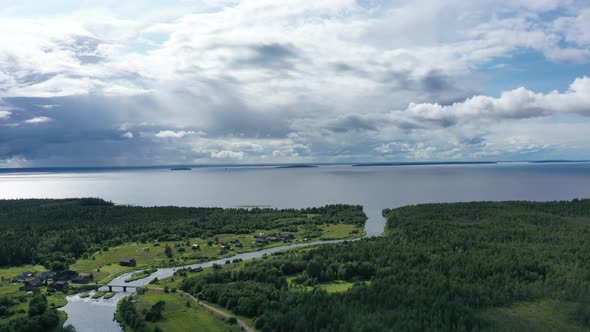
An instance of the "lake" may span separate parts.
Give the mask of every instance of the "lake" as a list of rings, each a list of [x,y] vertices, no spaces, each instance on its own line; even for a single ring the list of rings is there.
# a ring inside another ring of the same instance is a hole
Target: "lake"
[[[206,167],[183,171],[172,171],[168,169],[140,169],[92,170],[76,169],[42,172],[0,172],[0,198],[49,198],[100,197],[118,204],[234,207],[247,206],[267,206],[279,208],[299,208],[341,203],[362,205],[369,218],[365,228],[369,236],[377,236],[383,232],[384,220],[381,215],[382,209],[413,204],[435,202],[521,200],[567,200],[590,197],[590,163],[501,163],[485,165],[441,165],[353,167],[349,165],[296,168],[254,167]],[[112,319],[116,303],[124,294],[118,294],[113,299],[99,301],[71,296],[65,309],[69,316],[68,323],[72,323],[81,331],[121,331]],[[157,273],[168,275],[172,273],[170,269],[163,269]],[[258,252],[251,257],[259,257],[262,253]]]
[[[99,197],[118,203],[148,206],[159,205],[232,207],[247,206],[268,206],[280,208],[297,208],[318,206],[335,203],[362,204],[369,219],[366,229],[369,235],[379,235],[383,229],[382,209],[420,203],[490,200],[557,200],[590,197],[590,163],[561,163],[541,164],[519,163],[501,163],[486,165],[442,165],[370,167],[328,166],[309,168],[237,167],[206,167],[183,171],[172,171],[168,169],[102,170],[95,171],[79,170],[54,171],[43,173],[0,173],[0,198],[44,198]]]

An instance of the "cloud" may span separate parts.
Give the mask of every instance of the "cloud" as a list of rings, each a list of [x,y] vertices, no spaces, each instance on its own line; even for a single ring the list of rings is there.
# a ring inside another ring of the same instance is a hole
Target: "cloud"
[[[4,159],[0,159],[0,168],[18,168],[29,167],[31,164],[31,162],[25,158],[21,156],[14,156]]]
[[[574,0],[512,1],[507,0],[455,1],[355,1],[351,0],[303,1],[245,0],[171,3],[164,4],[131,2],[116,7],[106,3],[84,4],[84,11],[50,8],[51,15],[30,4],[28,18],[20,8],[7,4],[0,25],[0,160],[20,156],[35,165],[169,163],[228,159],[245,161],[351,161],[380,159],[471,158],[555,152],[564,146],[578,147],[572,154],[582,155],[589,137],[579,134],[573,140],[572,127],[588,133],[588,78],[582,77],[570,84],[573,77],[585,74],[590,60],[587,23],[590,10],[587,2]],[[520,71],[518,78],[513,71],[522,69],[522,54],[541,57],[535,73]],[[22,125],[41,118],[54,119],[46,125]],[[565,132],[549,137],[542,133],[553,127]],[[505,137],[528,137],[528,141],[504,142]],[[561,73],[540,80],[543,71]]]
[[[590,78],[585,76],[575,80],[570,86],[567,92],[561,93],[554,91],[546,94],[536,93],[522,87],[502,93],[500,97],[496,98],[485,96],[475,96],[454,104],[446,106],[430,103],[415,104],[411,103],[405,110],[395,111],[391,113],[393,119],[404,126],[411,122],[416,128],[433,126],[449,127],[465,121],[495,120],[508,119],[523,119],[548,116],[553,114],[568,113],[575,113],[585,116],[590,116]]]
[[[197,134],[193,131],[183,131],[185,130],[177,131],[166,130],[162,131],[159,131],[155,136],[159,138],[182,138],[189,135],[192,135]]]
[[[0,110],[0,119],[7,118],[12,114],[10,111],[8,111]]]
[[[41,116],[39,117],[35,117],[24,121],[24,123],[29,124],[38,124],[45,123],[53,121],[52,119],[48,117]]]
[[[245,155],[245,153],[241,151],[222,150],[224,151],[211,152],[211,156],[212,158],[223,159],[233,159],[240,160],[244,159]]]

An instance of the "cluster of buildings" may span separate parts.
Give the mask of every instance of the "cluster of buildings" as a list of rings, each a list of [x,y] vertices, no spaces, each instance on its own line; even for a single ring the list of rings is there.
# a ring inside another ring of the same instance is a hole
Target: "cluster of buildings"
[[[56,291],[67,292],[69,288],[68,282],[79,284],[87,284],[93,281],[93,275],[90,273],[80,273],[70,270],[64,270],[66,271],[56,272],[56,273],[49,271],[38,273],[26,271],[21,273],[16,279],[12,280],[13,283],[23,282],[23,286],[21,290],[29,292],[39,293],[42,286],[46,286],[48,291],[52,292]]]
[[[243,247],[242,243],[237,239],[233,239],[235,240],[226,241],[222,241],[220,247],[220,254],[227,254],[231,249],[232,251],[232,246],[237,247]]]
[[[293,234],[287,233],[285,233],[281,235],[277,235],[276,233],[272,232],[267,235],[263,233],[261,233],[254,235],[254,237],[256,241],[256,245],[260,247],[264,246],[272,242],[284,241],[285,243],[294,241],[294,237]]]

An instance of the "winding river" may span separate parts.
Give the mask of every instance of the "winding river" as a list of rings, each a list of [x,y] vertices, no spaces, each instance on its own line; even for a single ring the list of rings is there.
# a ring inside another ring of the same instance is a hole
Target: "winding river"
[[[68,314],[68,318],[64,325],[72,324],[78,331],[100,332],[99,331],[113,332],[123,330],[113,318],[119,301],[135,290],[129,288],[127,293],[120,292],[121,287],[113,287],[113,291],[118,291],[115,296],[109,299],[91,299],[95,291],[90,292],[90,296],[82,299],[78,294],[66,297],[68,304],[60,309],[64,311]],[[124,282],[130,277],[131,273],[124,274],[112,280],[108,285],[113,285],[142,286],[146,285],[155,278],[161,279],[171,277],[178,270],[183,268],[210,267],[216,264],[224,264],[226,260],[241,259],[244,261],[262,257],[283,250],[301,247],[359,240],[357,239],[352,240],[340,240],[322,241],[299,243],[265,249],[257,251],[237,254],[229,258],[224,258],[201,263],[169,268],[160,268],[154,273],[148,277],[130,282]],[[383,221],[377,220],[373,221],[384,225],[384,219],[382,216]],[[101,288],[98,290],[108,290],[107,286]]]

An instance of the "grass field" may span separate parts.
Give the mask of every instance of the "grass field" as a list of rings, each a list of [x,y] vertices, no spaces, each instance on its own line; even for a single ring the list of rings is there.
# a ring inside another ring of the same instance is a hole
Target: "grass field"
[[[166,302],[163,313],[163,320],[155,323],[146,322],[150,331],[156,326],[160,327],[163,331],[195,331],[210,332],[241,331],[237,325],[230,325],[212,313],[201,307],[184,295],[180,293],[149,293],[139,296],[136,308],[139,314],[143,313],[144,308],[149,308],[154,304],[160,300]]]
[[[33,272],[38,273],[43,272],[48,270],[40,265],[23,265],[16,267],[0,267],[0,281],[7,282],[11,279],[17,277],[20,273],[25,272]]]
[[[507,307],[488,309],[481,312],[480,317],[487,321],[492,327],[488,331],[506,331],[533,332],[566,331],[575,332],[590,331],[590,329],[582,327],[576,322],[570,319],[569,315],[574,310],[575,304],[570,302],[561,302],[549,300],[527,303],[520,303]]]
[[[107,283],[115,277],[135,270],[156,267],[178,266],[197,263],[226,257],[230,257],[234,254],[248,252],[285,245],[282,241],[272,243],[262,248],[256,246],[253,235],[257,233],[281,233],[278,229],[263,230],[261,229],[252,234],[221,234],[207,239],[195,238],[185,241],[173,241],[161,243],[130,243],[112,247],[105,251],[98,252],[90,258],[79,260],[69,268],[78,272],[93,273],[96,282]],[[294,243],[302,243],[306,237],[309,241],[335,239],[350,239],[365,236],[365,232],[359,229],[359,233],[353,233],[354,225],[346,224],[325,224],[323,225],[296,225],[297,231],[293,233],[295,237]],[[206,243],[215,239],[220,243],[238,240],[242,243],[243,247],[235,247],[227,254],[220,254],[220,245],[216,244],[210,246]],[[131,257],[137,260],[137,267],[128,267],[120,266],[118,262],[124,257]],[[173,258],[168,258],[165,253],[166,246],[172,247]],[[6,275],[14,276],[27,269],[16,269],[13,273],[5,272]],[[200,250],[192,250],[192,244],[200,244]]]

